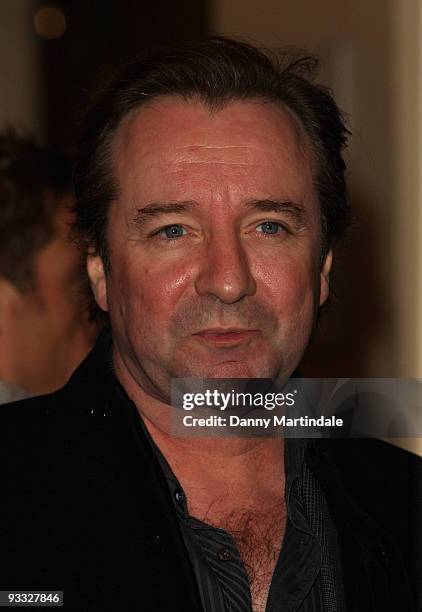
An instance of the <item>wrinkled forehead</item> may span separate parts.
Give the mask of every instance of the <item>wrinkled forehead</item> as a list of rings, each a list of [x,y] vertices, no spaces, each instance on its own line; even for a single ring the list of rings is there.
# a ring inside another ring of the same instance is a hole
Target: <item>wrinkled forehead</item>
[[[133,111],[124,118],[115,135],[112,151],[114,172],[120,188],[124,190],[139,176],[154,175],[159,171],[164,175],[167,170],[175,167],[191,169],[198,173],[199,165],[207,175],[216,171],[222,176],[226,170],[228,175],[243,167],[249,167],[258,176],[273,173],[275,178],[282,174],[292,176],[298,185],[303,182],[303,189],[312,183],[312,160],[310,146],[299,121],[287,110],[275,104],[258,100],[238,101],[232,102],[214,111],[198,100],[182,100],[171,96],[159,98]]]
[[[116,131],[113,144],[113,152],[117,159],[126,153],[130,155],[139,150],[143,152],[150,148],[167,148],[169,144],[182,146],[195,134],[197,144],[201,144],[201,138],[208,144],[218,147],[240,147],[258,142],[276,150],[283,145],[306,158],[311,152],[307,137],[298,119],[289,109],[260,99],[230,102],[214,111],[198,99],[184,100],[174,96],[161,96],[133,110],[124,117]]]

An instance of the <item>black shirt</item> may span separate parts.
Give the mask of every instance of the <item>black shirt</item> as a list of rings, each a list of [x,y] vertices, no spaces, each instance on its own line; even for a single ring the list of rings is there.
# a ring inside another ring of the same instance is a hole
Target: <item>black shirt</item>
[[[285,495],[287,514],[286,528],[281,549],[272,578],[266,606],[266,612],[319,612],[323,610],[342,611],[342,592],[339,568],[326,566],[338,563],[334,526],[327,511],[324,511],[325,501],[321,490],[316,480],[312,478],[304,463],[305,440],[286,439],[284,444],[286,480]],[[141,418],[134,417],[135,428],[140,428],[149,441],[163,471],[198,585],[204,612],[252,612],[252,602],[249,582],[245,567],[233,537],[226,531],[208,524],[190,515],[186,496],[176,476],[150,435]],[[309,519],[305,501],[306,496],[312,506],[314,521]],[[327,549],[327,533],[331,534],[332,551]]]

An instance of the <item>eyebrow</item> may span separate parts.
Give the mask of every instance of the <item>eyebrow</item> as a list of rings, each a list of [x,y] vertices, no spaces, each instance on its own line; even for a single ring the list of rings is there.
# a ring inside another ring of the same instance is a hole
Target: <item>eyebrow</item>
[[[165,203],[153,202],[142,208],[136,209],[136,214],[133,220],[136,225],[141,226],[150,218],[156,217],[162,214],[183,213],[198,207],[198,203],[191,201],[185,201],[179,202],[169,202]]]
[[[307,227],[307,212],[305,207],[301,204],[289,200],[267,199],[252,199],[245,202],[247,208],[260,212],[283,214],[289,217],[299,230]],[[153,202],[148,204],[142,208],[137,209],[133,221],[138,227],[142,227],[149,219],[165,214],[169,214],[189,212],[200,207],[196,201],[181,201],[173,202],[169,202]]]
[[[259,212],[283,214],[290,218],[291,221],[296,225],[298,229],[304,229],[307,225],[308,216],[306,208],[301,204],[289,200],[265,199],[259,199],[257,200],[247,200],[246,205],[250,208]]]

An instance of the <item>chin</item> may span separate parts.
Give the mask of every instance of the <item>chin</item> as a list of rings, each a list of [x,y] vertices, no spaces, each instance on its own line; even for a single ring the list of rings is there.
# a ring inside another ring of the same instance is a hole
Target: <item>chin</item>
[[[228,361],[215,365],[211,366],[204,371],[203,378],[237,378],[239,379],[244,378],[264,378],[268,376],[268,374],[259,372],[256,366],[246,363],[232,361]]]

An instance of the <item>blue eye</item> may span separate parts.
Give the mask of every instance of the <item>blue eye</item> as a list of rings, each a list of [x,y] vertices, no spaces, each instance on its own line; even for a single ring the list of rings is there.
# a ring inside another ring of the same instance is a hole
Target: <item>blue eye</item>
[[[264,221],[266,222],[260,224],[258,227],[258,231],[265,234],[275,234],[279,233],[280,230],[283,230],[283,228],[279,223],[272,221]]]
[[[176,224],[174,225],[170,225],[162,229],[158,232],[159,236],[169,239],[176,239],[181,237],[187,233],[185,229],[181,226]]]

